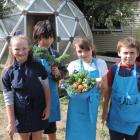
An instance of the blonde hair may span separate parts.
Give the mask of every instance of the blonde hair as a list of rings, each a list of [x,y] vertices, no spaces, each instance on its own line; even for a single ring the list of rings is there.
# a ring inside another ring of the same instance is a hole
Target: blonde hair
[[[15,62],[15,58],[12,53],[11,49],[13,45],[14,41],[20,40],[24,40],[27,41],[28,45],[30,49],[28,59],[31,58],[32,58],[33,54],[32,56],[32,51],[31,46],[29,42],[29,41],[26,36],[22,35],[18,35],[20,36],[13,36],[10,40],[9,48],[9,52],[7,60],[4,66],[4,70],[8,68],[14,64]]]
[[[137,52],[140,53],[140,44],[139,43],[135,38],[131,37],[126,37],[124,38],[119,40],[117,46],[117,52],[119,52],[122,47],[132,48],[136,48]]]
[[[95,57],[96,57],[96,49],[95,45],[92,41],[85,37],[78,36],[76,37],[75,37],[72,43],[72,45],[75,49],[76,45],[77,45],[82,49],[87,51],[92,50],[92,56]]]

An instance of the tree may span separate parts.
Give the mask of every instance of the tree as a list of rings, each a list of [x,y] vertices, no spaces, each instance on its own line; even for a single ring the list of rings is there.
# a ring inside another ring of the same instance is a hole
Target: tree
[[[85,15],[88,21],[91,26],[94,24],[94,26],[99,27],[107,28],[111,30],[111,29],[116,28],[117,25],[120,24],[126,25],[131,21],[133,21],[134,17],[134,7],[132,2],[136,1],[134,0],[99,0],[74,0],[74,1],[80,9]]]
[[[9,0],[0,0],[0,18],[1,18],[10,11],[11,7],[10,9],[10,6],[8,6]]]

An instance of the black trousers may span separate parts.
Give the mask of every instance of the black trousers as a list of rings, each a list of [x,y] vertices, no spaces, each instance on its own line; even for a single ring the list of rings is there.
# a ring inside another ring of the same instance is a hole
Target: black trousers
[[[109,130],[110,138],[110,140],[140,140],[140,127],[138,127],[137,130],[133,136],[121,133],[111,130]]]

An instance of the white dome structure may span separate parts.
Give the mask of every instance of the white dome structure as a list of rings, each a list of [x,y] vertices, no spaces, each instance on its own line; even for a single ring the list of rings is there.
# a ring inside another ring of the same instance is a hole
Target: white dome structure
[[[56,31],[56,45],[57,49],[61,54],[64,53],[68,53],[72,54],[71,59],[75,59],[75,55],[71,46],[71,42],[75,36],[85,36],[92,40],[92,33],[88,24],[83,14],[75,4],[73,1],[69,0],[10,0],[9,4],[13,7],[11,11],[1,19],[0,20],[0,59],[1,63],[4,62],[3,57],[7,49],[9,37],[13,36],[15,32],[19,32],[23,34],[28,36],[32,40],[32,36],[33,28],[37,21],[47,19],[49,18],[52,22]]]

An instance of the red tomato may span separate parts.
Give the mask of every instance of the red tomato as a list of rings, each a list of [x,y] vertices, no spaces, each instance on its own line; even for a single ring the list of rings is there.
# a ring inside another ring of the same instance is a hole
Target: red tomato
[[[78,89],[81,93],[83,91],[84,87],[84,86],[80,84],[79,86],[78,84]]]

